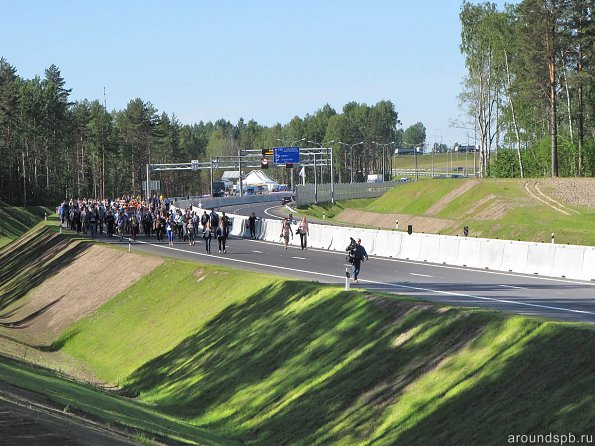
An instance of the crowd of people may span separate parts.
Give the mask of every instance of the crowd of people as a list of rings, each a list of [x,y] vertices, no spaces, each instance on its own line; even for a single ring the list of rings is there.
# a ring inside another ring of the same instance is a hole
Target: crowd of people
[[[186,242],[190,245],[195,245],[198,237],[203,238],[207,254],[211,252],[211,238],[217,238],[220,253],[227,253],[226,243],[231,227],[231,221],[223,211],[220,216],[215,210],[209,212],[205,210],[202,216],[189,209],[171,211],[169,201],[155,195],[149,200],[143,200],[139,197],[125,196],[115,200],[79,199],[62,202],[58,210],[61,225],[66,227],[80,234],[88,235],[93,238],[105,234],[109,237],[119,237],[121,241],[125,236],[129,236],[134,242],[139,234],[143,234],[148,237],[155,237],[158,242],[163,242],[166,236],[169,245],[173,246],[175,240]]]
[[[122,241],[127,234],[134,242],[140,233],[148,237],[155,237],[158,242],[163,242],[166,236],[170,246],[174,246],[174,239],[195,246],[197,238],[202,238],[206,253],[211,253],[211,242],[214,237],[217,241],[219,253],[227,253],[227,239],[230,233],[232,222],[223,211],[220,216],[215,210],[205,211],[200,216],[190,209],[172,211],[168,200],[155,195],[149,200],[143,200],[139,197],[124,196],[115,200],[79,199],[62,202],[59,208],[60,224],[78,233],[88,235],[94,238],[105,233],[109,237],[118,237]],[[357,283],[362,261],[369,258],[359,239],[352,239],[348,248],[348,260],[353,266],[353,281]],[[281,237],[286,250],[294,234],[291,225],[293,218],[291,214],[282,222]],[[309,226],[305,216],[298,225],[296,232],[300,237],[301,250],[307,249],[307,241],[309,233]],[[256,238],[256,224],[257,218],[253,212],[247,220],[251,240]]]

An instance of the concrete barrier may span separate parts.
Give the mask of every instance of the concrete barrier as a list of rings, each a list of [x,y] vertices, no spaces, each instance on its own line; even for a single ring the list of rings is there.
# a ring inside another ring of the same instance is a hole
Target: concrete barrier
[[[402,237],[402,246],[400,258],[418,261],[419,260],[419,256],[421,244],[421,239],[418,234],[407,234]]]
[[[583,264],[582,270],[580,274],[580,279],[586,280],[595,281],[595,247],[585,247],[584,251]]]
[[[438,262],[445,264],[456,265],[459,253],[460,238],[452,236],[442,236],[439,240],[439,247]]]
[[[322,249],[328,249],[328,247],[332,241],[333,234],[336,230],[336,227],[331,227],[323,225],[309,223],[309,229],[310,235],[308,239],[308,245],[313,248]]]
[[[528,247],[527,261],[524,272],[527,274],[551,275],[554,265],[555,244],[531,243]]]
[[[480,244],[480,239],[471,238],[467,237],[461,237],[459,243],[459,253],[456,264],[468,267],[474,267],[478,268],[480,264],[479,260]]]
[[[419,260],[426,262],[437,263],[439,256],[440,240],[440,236],[435,235],[431,234],[423,234],[419,236],[421,237],[420,244]]]
[[[274,242],[280,243],[281,239],[280,235],[282,222],[278,220],[265,219],[263,223],[263,234],[264,232],[263,238],[264,240]]]
[[[373,248],[373,255],[387,257],[391,257],[395,258],[399,256],[401,245],[401,239],[398,232],[388,231],[384,231],[380,230],[376,232]]]
[[[480,248],[477,267],[482,268],[486,268],[492,270],[499,270],[502,264],[504,252],[505,242],[499,240],[485,239],[480,239]]]
[[[571,277],[581,272],[583,268],[585,246],[561,245],[555,245],[554,264],[551,273],[552,276],[561,277]]]
[[[524,272],[527,261],[528,249],[528,244],[524,242],[519,242],[509,241],[505,242],[502,262],[501,265],[501,270],[513,272]]]
[[[249,231],[246,225],[247,221],[247,217],[236,215],[230,215],[229,217],[232,223],[232,226],[230,231],[230,235],[235,236],[244,237],[249,236]]]
[[[329,239],[324,243],[324,248],[337,251],[344,251],[350,242],[349,237],[355,237],[352,228],[347,227],[335,227],[331,232]]]

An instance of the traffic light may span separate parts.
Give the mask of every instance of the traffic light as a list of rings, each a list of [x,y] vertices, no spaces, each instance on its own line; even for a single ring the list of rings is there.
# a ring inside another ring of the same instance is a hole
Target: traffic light
[[[267,169],[268,167],[268,158],[264,157],[261,161],[261,169]]]
[[[289,169],[294,167],[293,163],[286,163],[286,168]]]

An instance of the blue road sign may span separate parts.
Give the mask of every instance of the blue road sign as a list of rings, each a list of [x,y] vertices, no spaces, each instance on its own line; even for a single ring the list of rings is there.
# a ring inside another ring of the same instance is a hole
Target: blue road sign
[[[286,164],[290,163],[299,164],[299,147],[273,147],[274,155],[273,159],[275,164]]]

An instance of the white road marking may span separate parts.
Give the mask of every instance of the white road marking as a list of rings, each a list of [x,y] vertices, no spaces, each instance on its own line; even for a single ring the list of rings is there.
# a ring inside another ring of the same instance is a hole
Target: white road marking
[[[258,253],[264,253],[261,251],[254,250],[251,252]]]
[[[302,260],[307,260],[307,258],[299,257],[293,257],[291,258]]]
[[[521,287],[517,286],[507,285],[502,284],[498,285],[498,286],[506,288],[518,289],[527,290],[528,288]]]
[[[266,208],[264,211],[265,214],[273,218],[278,219],[283,219],[286,217],[280,217],[270,213],[269,210],[275,208],[284,207],[282,206],[271,206],[273,207]]]
[[[410,275],[424,277],[430,278],[434,276],[432,276],[423,274],[415,273],[410,273]]]

